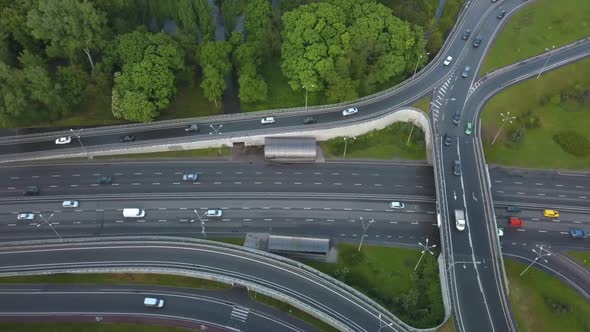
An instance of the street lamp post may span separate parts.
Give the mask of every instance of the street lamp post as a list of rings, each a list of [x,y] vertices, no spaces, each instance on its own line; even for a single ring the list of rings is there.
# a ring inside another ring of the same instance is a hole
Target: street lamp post
[[[536,245],[539,250],[537,251],[534,249],[531,250],[537,255],[531,263],[521,272],[520,276],[521,276],[533,265],[540,259],[542,259],[545,263],[549,262],[543,257],[547,257],[551,256],[551,253],[547,251],[547,250],[543,248],[543,245],[539,246],[540,245]],[[544,250],[548,253],[544,253],[543,251]]]
[[[308,100],[308,90],[306,86],[304,86],[306,85],[302,86],[305,91],[305,109],[307,112]],[[311,86],[312,89],[316,87],[315,86],[313,83]]]
[[[206,238],[205,224],[202,220],[203,217],[205,216],[206,212],[203,212],[202,216],[195,208],[194,213],[196,214],[198,221],[200,221],[202,229],[202,230],[201,234]],[[195,220],[193,219],[189,222],[193,223]]]
[[[349,137],[346,136],[344,137],[343,138],[345,142],[345,145],[343,154],[343,158],[345,158],[347,149],[347,145],[350,138],[353,138],[351,139],[356,140],[356,137],[353,136]]]
[[[409,145],[410,141],[413,131],[415,124],[415,120],[417,119],[413,118],[412,119],[412,125],[411,130],[408,136],[408,138],[406,144],[407,145]]]
[[[363,228],[363,232],[361,236],[361,238],[357,252],[360,252],[363,242],[365,234],[370,225],[376,221],[373,219],[367,222],[366,227],[362,217],[360,217],[361,223]]]
[[[81,136],[80,135],[83,129],[83,128],[76,131],[75,131],[72,129],[70,129],[70,131],[74,137],[76,137],[79,142],[79,143],[83,150],[85,155],[89,155],[88,154],[81,140]]]
[[[379,320],[380,326],[377,332],[380,332],[383,328],[390,327],[394,324],[394,322],[388,323],[390,324],[384,324],[386,323],[382,320],[382,316],[380,312],[379,314]]]
[[[423,56],[423,54],[421,54],[418,59],[415,67],[415,70],[413,74],[412,79],[413,80],[416,74],[418,66],[420,61]],[[430,53],[426,53],[426,55],[430,56]]]
[[[427,252],[431,254],[432,255],[434,255],[432,251],[430,249],[434,248],[437,246],[435,244],[429,246],[428,242],[429,240],[427,237],[426,240],[425,244],[423,244],[420,242],[418,242],[419,246],[422,247],[421,255],[413,271],[417,271],[416,270],[420,263],[423,258],[424,254]]]
[[[550,52],[548,57],[544,65],[541,69],[539,73],[536,78],[537,79],[539,78],[544,70],[544,69],[548,63],[548,62],[553,54],[553,51],[555,47],[553,44],[551,49],[545,48],[546,51]]]
[[[43,220],[43,224],[44,223],[48,224],[49,226],[57,236],[62,242],[64,241],[60,234],[59,234],[53,226],[49,221],[54,215],[54,213],[50,213],[52,214],[47,218],[44,217],[42,213],[39,213],[39,215]],[[42,224],[42,223],[38,223],[36,227],[40,227]]]
[[[517,118],[513,116],[510,116],[510,112],[505,113],[507,114],[500,113],[500,114],[502,118],[502,124],[494,138],[491,144],[493,145],[503,128],[506,123],[507,122],[512,123],[512,119],[513,120]]]

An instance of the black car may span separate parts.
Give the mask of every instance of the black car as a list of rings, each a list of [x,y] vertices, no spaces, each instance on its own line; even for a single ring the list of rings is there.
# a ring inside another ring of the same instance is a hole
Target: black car
[[[453,170],[453,174],[457,176],[460,176],[461,174],[461,167],[459,159],[454,161]]]
[[[482,36],[477,36],[474,41],[473,43],[473,47],[479,47],[482,41]]]
[[[502,19],[505,15],[506,14],[506,10],[502,10],[497,16],[498,19]]]
[[[471,33],[471,30],[469,29],[467,29],[462,36],[462,37],[463,40],[467,40],[469,37]]]
[[[304,118],[303,123],[306,124],[315,124],[317,121],[317,117],[315,116],[311,116]]]
[[[127,142],[131,142],[135,141],[135,137],[132,135],[128,135],[124,136],[120,138],[120,142],[124,143]]]
[[[197,124],[191,124],[185,128],[185,131],[188,132],[199,132],[199,128]]]
[[[28,186],[23,193],[24,196],[36,196],[40,194],[40,190],[38,186]]]
[[[453,123],[456,125],[458,125],[460,121],[460,113],[456,112],[453,117]]]
[[[112,182],[112,177],[106,176],[98,176],[96,182],[98,184],[111,184]]]
[[[444,139],[444,143],[446,146],[450,146],[452,142],[452,137],[447,135],[445,135]]]

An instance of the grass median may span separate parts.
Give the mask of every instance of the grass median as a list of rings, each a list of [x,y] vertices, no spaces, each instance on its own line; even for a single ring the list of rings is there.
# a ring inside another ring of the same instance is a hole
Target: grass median
[[[545,168],[579,170],[590,170],[590,97],[590,59],[585,59],[544,74],[538,79],[529,80],[504,90],[490,100],[482,114],[482,137],[484,145],[486,160],[491,163],[530,168]],[[503,117],[508,119],[502,128]],[[499,132],[496,142],[492,145],[493,140]]]
[[[590,331],[590,307],[583,297],[558,279],[547,273],[531,267],[523,276],[519,275],[528,265],[509,259],[505,259],[505,267],[510,286],[510,299],[513,311],[517,321],[519,331],[542,332],[567,332]]]
[[[175,159],[180,158],[228,158],[230,154],[230,148],[225,146],[220,149],[218,148],[211,148],[191,150],[183,150],[159,152],[115,155],[109,156],[96,156],[92,159],[101,160],[133,159],[150,159],[173,158]]]
[[[426,160],[425,139],[423,131],[417,126],[415,126],[410,123],[400,122],[391,125],[381,130],[375,130],[363,135],[355,137],[339,137],[320,143],[327,158],[371,159],[380,159],[389,160],[393,159],[422,160]]]
[[[194,331],[194,330],[182,328],[163,326],[158,326],[139,324],[107,323],[71,323],[0,323],[0,329],[4,331],[15,332],[92,332],[185,332]]]
[[[590,36],[590,0],[539,0],[528,5],[512,16],[488,53],[481,69],[482,74],[493,70],[545,52],[553,46],[559,47],[583,38]]]
[[[357,244],[340,243],[338,263],[327,263],[311,261],[303,261],[307,264],[337,279],[362,292],[388,309],[402,320],[415,327],[424,328],[436,326],[441,323],[444,316],[444,310],[438,273],[438,266],[434,257],[426,254],[415,272],[413,270],[420,257],[419,250],[379,246],[364,245],[361,251],[357,253]]]
[[[590,269],[590,252],[574,251],[568,251],[567,254],[572,257],[585,266],[586,266],[586,268]]]

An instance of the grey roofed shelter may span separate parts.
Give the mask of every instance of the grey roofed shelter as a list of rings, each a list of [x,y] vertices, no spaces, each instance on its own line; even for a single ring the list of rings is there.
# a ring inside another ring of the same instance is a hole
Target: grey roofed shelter
[[[328,253],[330,249],[330,240],[321,238],[313,238],[297,237],[285,236],[269,235],[268,250],[272,252],[295,253],[324,254],[324,255]]]
[[[291,162],[314,162],[316,159],[316,142],[315,138],[305,137],[265,137],[265,147],[264,149],[265,159],[270,161]]]

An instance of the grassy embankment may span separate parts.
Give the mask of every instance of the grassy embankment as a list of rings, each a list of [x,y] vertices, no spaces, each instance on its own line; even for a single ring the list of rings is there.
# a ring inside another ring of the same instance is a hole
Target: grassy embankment
[[[547,49],[556,48],[586,37],[590,36],[590,0],[539,0],[526,6],[510,18],[504,29],[496,39],[481,68],[481,73],[486,73],[490,71],[542,53]]]

